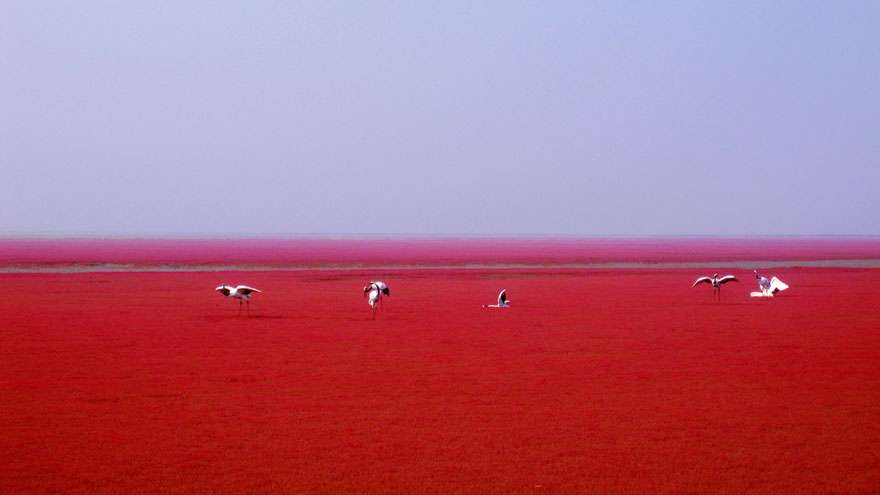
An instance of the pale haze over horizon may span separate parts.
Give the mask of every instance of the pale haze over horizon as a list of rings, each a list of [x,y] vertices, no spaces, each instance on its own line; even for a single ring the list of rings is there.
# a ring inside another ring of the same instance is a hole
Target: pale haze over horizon
[[[0,5],[0,235],[32,234],[165,235],[255,234],[678,235],[880,235],[880,2],[397,2],[7,2]]]

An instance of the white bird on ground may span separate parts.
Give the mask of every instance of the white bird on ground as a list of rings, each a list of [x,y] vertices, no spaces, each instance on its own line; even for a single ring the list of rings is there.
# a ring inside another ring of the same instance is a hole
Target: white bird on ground
[[[373,312],[374,318],[383,296],[390,296],[390,291],[386,283],[379,281],[372,281],[364,287],[363,292],[365,297],[368,297],[368,302]]]
[[[727,282],[738,281],[734,275],[726,275],[720,278],[716,272],[712,277],[704,276],[697,279],[692,286],[692,288],[702,283],[710,283],[713,288],[713,297],[717,297],[720,302],[720,294],[721,286]]]
[[[502,289],[498,296],[498,301],[496,305],[484,305],[484,307],[491,308],[506,308],[510,307],[511,301],[507,299],[506,289]]]
[[[756,270],[754,271],[759,287],[760,291],[751,293],[751,297],[772,297],[777,293],[785,290],[789,288],[789,286],[775,276],[770,279],[760,275]]]
[[[217,287],[215,290],[226,297],[234,298],[239,300],[239,315],[241,312],[243,303],[246,303],[248,313],[249,315],[249,301],[253,294],[263,292],[255,288],[243,285],[239,285],[234,287],[229,285],[224,284]]]

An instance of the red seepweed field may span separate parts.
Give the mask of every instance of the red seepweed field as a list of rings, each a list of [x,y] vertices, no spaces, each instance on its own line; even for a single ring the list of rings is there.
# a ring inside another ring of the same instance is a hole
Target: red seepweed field
[[[772,258],[747,243],[724,240],[539,242],[359,243],[339,240],[325,243],[254,241],[255,262],[238,243],[224,251],[216,241],[0,241],[0,281],[7,290],[0,309],[0,492],[207,493],[505,493],[660,492],[877,493],[880,483],[880,268],[779,267],[765,270],[784,279],[793,288],[772,300],[747,297],[756,286],[750,268],[623,268],[571,267],[565,263],[676,261],[880,259],[878,242],[763,241]],[[238,305],[212,291],[223,282],[259,287],[250,316],[238,315]],[[391,284],[391,295],[374,321],[360,288],[377,277]],[[737,274],[742,282],[723,286],[721,303],[713,302],[710,287],[690,288],[695,276],[717,272]],[[507,310],[482,309],[506,287],[514,306]],[[236,270],[211,272],[206,266],[226,262]],[[237,266],[252,261],[266,270]]]

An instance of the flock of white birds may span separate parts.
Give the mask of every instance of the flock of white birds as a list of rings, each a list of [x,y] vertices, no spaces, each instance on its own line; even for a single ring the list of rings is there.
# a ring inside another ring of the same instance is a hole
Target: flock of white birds
[[[789,285],[785,283],[777,277],[768,278],[759,274],[757,270],[754,270],[755,277],[758,281],[759,291],[749,293],[751,297],[774,297],[774,295],[789,288]],[[727,275],[719,277],[717,273],[710,277],[706,276],[697,278],[692,287],[705,283],[712,285],[714,297],[720,301],[721,286],[729,282],[738,282],[738,279],[733,275]]]
[[[250,299],[256,293],[263,292],[258,289],[244,285],[233,286],[224,284],[214,289],[225,297],[239,300],[239,314],[241,314],[244,305],[247,309],[247,313],[250,314]],[[389,285],[382,281],[370,281],[363,289],[364,298],[366,297],[374,318],[382,302],[383,297],[390,296]],[[750,297],[772,297],[776,294],[789,288],[787,284],[776,277],[768,278],[761,275],[755,269],[754,273],[758,283],[759,291],[751,292]],[[738,282],[737,278],[733,275],[720,276],[716,273],[712,277],[704,276],[697,278],[692,287],[705,283],[712,286],[714,297],[720,301],[720,293],[722,285],[731,282]],[[482,308],[494,308],[503,309],[511,307],[511,301],[507,296],[506,290],[502,289],[498,295],[496,304],[483,305]]]
[[[245,285],[231,286],[233,285],[222,284],[214,289],[226,298],[232,298],[238,300],[239,304],[239,314],[241,314],[243,308],[247,308],[247,313],[250,314],[250,300],[255,293],[261,293],[261,290]],[[387,296],[390,297],[390,290],[388,284],[382,281],[370,281],[363,289],[364,298],[366,297],[374,318],[377,311],[380,307],[383,297]],[[484,308],[509,308],[512,302],[507,297],[506,289],[502,289],[499,294],[497,300],[497,304],[483,305]]]

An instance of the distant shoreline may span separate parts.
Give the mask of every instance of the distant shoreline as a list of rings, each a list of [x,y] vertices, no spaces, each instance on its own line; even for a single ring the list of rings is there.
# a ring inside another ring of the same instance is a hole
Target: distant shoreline
[[[880,268],[880,259],[841,259],[837,260],[753,260],[674,262],[616,262],[569,264],[484,264],[438,265],[427,264],[387,265],[336,264],[316,265],[270,265],[164,264],[160,265],[114,264],[74,264],[56,265],[0,266],[0,274],[79,273],[122,273],[143,272],[147,273],[206,272],[281,272],[334,271],[413,271],[417,270],[458,271],[500,270],[509,271],[575,270],[592,271],[619,270],[667,270],[712,268],[717,269],[738,269],[743,270],[781,268],[830,268],[875,269]]]
[[[61,233],[26,232],[0,233],[0,242],[37,240],[56,241],[76,240],[145,241],[228,241],[245,240],[286,241],[308,240],[317,241],[370,241],[385,240],[390,241],[479,240],[541,241],[642,240],[817,240],[821,241],[872,240],[880,241],[880,234],[703,234],[469,234],[463,233],[441,234],[391,233],[356,234],[336,233],[294,233],[288,234],[266,233],[219,233],[196,234],[172,233],[141,234],[133,233],[107,234],[83,232]]]
[[[456,269],[666,269],[706,267],[731,268],[793,267],[880,268],[880,239],[800,238],[604,238],[561,238],[531,239],[517,238],[347,239],[304,238],[296,239],[63,239],[0,239],[0,273],[19,273],[57,271],[64,272],[265,270]]]

